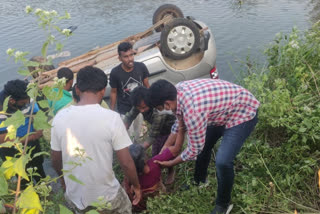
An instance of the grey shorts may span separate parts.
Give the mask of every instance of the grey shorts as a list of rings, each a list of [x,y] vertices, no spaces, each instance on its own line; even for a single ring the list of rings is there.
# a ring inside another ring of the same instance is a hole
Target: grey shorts
[[[108,209],[103,209],[105,210],[97,211],[101,214],[132,214],[132,205],[127,194],[124,189],[120,186],[120,187],[116,196],[113,200],[107,202],[107,205]],[[95,209],[94,207],[90,206],[86,208],[83,210],[78,209],[76,206],[65,194],[65,200],[66,198],[67,205],[74,213],[79,214],[84,214],[89,211]]]

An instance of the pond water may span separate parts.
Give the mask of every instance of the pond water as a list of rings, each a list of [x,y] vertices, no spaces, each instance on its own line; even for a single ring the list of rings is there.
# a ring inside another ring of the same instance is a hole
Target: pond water
[[[70,51],[72,57],[82,54],[97,46],[102,46],[121,39],[133,34],[143,31],[152,25],[152,15],[159,6],[165,3],[174,4],[181,8],[185,15],[190,15],[206,23],[213,32],[215,37],[217,48],[217,66],[221,79],[233,81],[240,66],[239,59],[245,59],[249,53],[256,58],[263,59],[262,52],[266,45],[271,42],[277,32],[289,33],[294,25],[302,30],[307,29],[318,14],[317,9],[318,5],[310,0],[242,0],[240,4],[238,0],[174,0],[167,2],[160,0],[147,1],[143,0],[89,0],[27,0],[2,0],[0,6],[0,90],[6,81],[16,78],[23,78],[16,73],[20,65],[11,60],[7,60],[6,51],[9,48],[30,52],[29,58],[36,55],[40,55],[41,46],[45,38],[43,31],[38,28],[35,17],[25,14],[24,9],[27,4],[34,8],[39,8],[58,11],[61,15],[65,10],[71,14],[72,19],[61,22],[60,27],[66,28],[72,25],[78,27],[71,38],[66,39],[61,36],[57,36],[65,45],[64,50]],[[54,61],[55,64],[69,58],[61,58]]]

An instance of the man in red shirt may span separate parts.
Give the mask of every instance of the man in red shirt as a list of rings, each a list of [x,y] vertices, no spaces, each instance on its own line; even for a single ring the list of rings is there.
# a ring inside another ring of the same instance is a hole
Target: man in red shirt
[[[174,144],[181,148],[184,139],[177,136],[178,130],[186,130],[188,137],[188,146],[182,153],[173,160],[160,162],[159,163],[165,166],[170,167],[188,160],[196,160],[194,179],[197,184],[206,182],[207,176],[207,170],[211,156],[211,151],[218,139],[222,136],[222,140],[217,152],[215,161],[218,185],[216,205],[211,214],[224,213],[229,213],[232,208],[230,205],[232,188],[234,179],[234,161],[244,142],[253,130],[257,122],[257,111],[260,104],[252,94],[247,90],[237,85],[223,80],[203,79],[186,81],[181,82],[175,86],[165,80],[159,80],[150,86],[151,104],[159,110],[165,109],[173,111],[178,119],[172,128],[171,133],[162,150]]]

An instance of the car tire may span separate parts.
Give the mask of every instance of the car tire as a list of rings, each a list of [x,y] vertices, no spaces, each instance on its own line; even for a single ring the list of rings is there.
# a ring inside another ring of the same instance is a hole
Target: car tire
[[[161,20],[168,15],[171,15],[175,18],[182,18],[184,17],[183,13],[180,8],[175,5],[171,4],[163,4],[165,5],[161,5],[154,13],[153,18],[153,25],[160,21]],[[154,30],[156,30],[156,32],[161,32],[161,31],[164,26],[162,25]]]
[[[190,56],[199,49],[200,41],[200,33],[198,27],[190,20],[183,18],[172,19],[174,20],[165,25],[161,32],[160,40],[161,50],[162,54],[167,57],[173,59],[177,60],[186,58]]]

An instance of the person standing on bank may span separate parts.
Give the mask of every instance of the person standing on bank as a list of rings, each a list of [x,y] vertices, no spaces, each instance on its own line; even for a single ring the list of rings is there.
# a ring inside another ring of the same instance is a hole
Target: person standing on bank
[[[121,114],[123,119],[125,114],[131,110],[132,106],[130,99],[130,95],[133,90],[138,86],[144,86],[148,89],[150,85],[148,80],[149,72],[147,68],[143,63],[139,62],[134,62],[134,50],[132,49],[132,45],[128,42],[124,42],[119,44],[118,49],[118,57],[121,62],[120,64],[111,70],[110,77],[111,94],[110,95],[110,108],[115,111],[115,105],[117,100],[117,111]],[[141,125],[143,120],[141,115],[139,115],[133,124],[133,128],[130,127],[129,133],[139,138]]]
[[[188,146],[181,154],[171,161],[158,162],[164,166],[171,167],[187,160],[196,160],[194,178],[196,184],[205,183],[207,178],[207,171],[211,156],[211,151],[220,137],[223,137],[217,152],[215,161],[218,184],[217,195],[215,207],[211,214],[216,214],[221,213],[225,214],[230,212],[232,208],[231,201],[231,195],[234,179],[234,161],[244,142],[253,130],[258,120],[257,113],[260,103],[249,91],[235,84],[223,80],[203,79],[185,81],[180,83],[175,86],[165,80],[159,80],[151,85],[150,89],[152,105],[159,109],[173,110],[179,120],[173,125],[171,133],[162,150],[174,144],[178,147],[182,146],[183,139],[175,137],[178,130],[186,130],[188,137]]]
[[[91,203],[98,202],[101,197],[109,204],[107,209],[102,210],[101,213],[111,214],[131,214],[131,203],[126,193],[119,183],[115,176],[112,166],[114,152],[125,175],[130,181],[135,197],[132,203],[134,205],[138,204],[141,198],[141,191],[136,169],[128,148],[132,143],[127,133],[124,125],[118,113],[101,107],[100,104],[104,95],[107,82],[107,76],[101,69],[90,66],[80,69],[77,75],[77,87],[80,99],[76,105],[72,105],[59,111],[55,117],[52,124],[51,139],[51,152],[52,164],[58,175],[62,175],[62,169],[67,171],[72,169],[72,174],[84,183],[82,184],[75,182],[67,176],[63,176],[62,185],[65,180],[66,191],[65,196],[67,202],[73,209],[77,213],[86,213],[93,208]],[[70,163],[79,163],[79,160],[81,165],[74,168]],[[80,161],[89,156],[90,160],[83,162]],[[83,155],[79,155],[79,150],[83,152]]]

